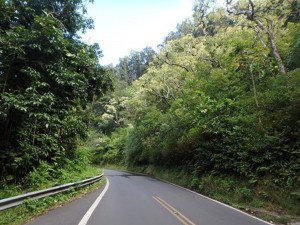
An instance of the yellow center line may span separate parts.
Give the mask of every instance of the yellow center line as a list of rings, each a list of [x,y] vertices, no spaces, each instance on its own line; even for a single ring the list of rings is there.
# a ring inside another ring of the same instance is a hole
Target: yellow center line
[[[154,197],[154,196],[152,197],[161,205],[166,209],[182,223],[182,224],[187,225],[197,225],[189,219],[177,210],[172,206],[165,201],[159,197],[158,196]]]

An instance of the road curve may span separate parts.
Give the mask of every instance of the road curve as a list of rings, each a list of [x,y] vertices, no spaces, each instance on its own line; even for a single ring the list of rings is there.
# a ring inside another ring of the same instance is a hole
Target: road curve
[[[101,189],[62,207],[54,210],[26,224],[27,225],[183,225],[266,225],[270,223],[268,223],[220,203],[195,193],[173,185],[158,180],[151,177],[125,172],[109,170],[105,170],[105,176],[107,177],[109,185],[106,185],[106,190]]]

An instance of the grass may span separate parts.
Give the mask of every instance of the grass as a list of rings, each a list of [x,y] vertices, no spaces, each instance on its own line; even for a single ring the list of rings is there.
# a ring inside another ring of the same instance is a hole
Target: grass
[[[51,208],[55,208],[64,204],[74,199],[78,198],[91,191],[100,187],[105,183],[105,179],[101,179],[101,180],[89,186],[84,187],[79,189],[74,188],[69,191],[40,199],[36,200],[26,200],[23,204],[6,210],[0,211],[0,225],[17,225],[22,224],[26,222],[35,217],[44,213]],[[33,188],[26,188],[25,191],[32,190],[38,190],[50,187],[54,185],[62,184],[81,180],[98,175],[101,173],[97,168],[90,166],[80,172],[76,171],[64,171],[63,176],[59,177],[56,179],[49,180],[49,182],[45,182],[41,183]],[[25,190],[20,186],[7,185],[0,188],[1,198],[6,197],[14,196],[20,194]]]

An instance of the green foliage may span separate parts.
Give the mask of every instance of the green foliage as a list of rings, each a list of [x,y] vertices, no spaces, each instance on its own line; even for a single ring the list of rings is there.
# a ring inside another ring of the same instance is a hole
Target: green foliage
[[[151,47],[145,47],[142,51],[138,52],[139,51],[131,51],[129,56],[124,57],[119,59],[119,64],[113,69],[114,71],[114,76],[121,80],[122,80],[127,84],[125,85],[130,85],[136,80],[144,74],[149,66],[149,65],[153,58],[156,53],[155,52]]]
[[[250,29],[235,27],[229,27],[222,29],[223,24],[215,34],[206,38],[187,36],[167,41],[157,58],[159,64],[153,64],[144,75],[134,85],[137,93],[127,100],[128,116],[134,126],[128,137],[127,146],[127,160],[129,165],[167,165],[171,167],[182,165],[196,172],[197,176],[193,180],[193,186],[197,185],[197,177],[204,173],[229,174],[246,177],[250,185],[256,185],[260,177],[271,176],[277,184],[284,185],[288,183],[290,187],[297,185],[296,178],[299,168],[298,152],[299,146],[299,112],[298,69],[289,72],[286,79],[276,75],[280,73],[273,58],[268,54],[269,49],[253,39],[258,39],[257,34]],[[245,188],[241,193],[246,199],[252,194]],[[211,62],[211,64],[196,62],[198,57]]]
[[[85,114],[86,105],[98,96],[102,96],[105,91],[111,88],[111,81],[108,73],[98,64],[98,58],[101,54],[98,44],[88,45],[80,41],[76,34],[80,30],[84,30],[92,26],[92,21],[84,16],[86,12],[82,1],[67,0],[62,2],[58,1],[52,4],[47,1],[31,1],[27,2],[21,1],[1,1],[1,9],[0,38],[0,141],[0,178],[9,181],[22,179],[29,172],[36,169],[43,162],[53,165],[62,165],[66,158],[71,159],[76,155],[75,150],[79,139],[86,138],[88,119]]]
[[[25,186],[35,189],[38,187],[40,187],[41,184],[45,183],[52,178],[54,173],[55,173],[55,169],[52,166],[45,162],[41,162],[43,163],[40,163],[39,167],[30,172],[24,179],[24,181],[23,181]]]
[[[77,167],[77,171],[81,171],[85,170],[90,163],[91,161],[91,153],[87,147],[79,147],[74,153],[72,160]]]
[[[237,205],[250,204],[264,205],[268,200],[272,204],[265,207],[283,207],[293,213],[299,208],[291,206],[298,204],[297,192],[299,185],[300,162],[299,157],[300,94],[299,89],[300,77],[298,61],[299,24],[288,20],[291,10],[289,3],[285,2],[282,8],[277,0],[271,8],[270,1],[255,2],[254,10],[247,6],[247,1],[239,1],[229,9],[238,14],[245,14],[247,19],[230,15],[223,9],[215,9],[209,8],[210,1],[197,1],[193,21],[187,20],[178,26],[178,31],[169,34],[158,53],[142,76],[129,88],[125,84],[118,92],[118,97],[110,101],[122,99],[121,93],[126,99],[122,104],[106,101],[110,107],[103,107],[100,115],[106,114],[106,124],[102,120],[105,136],[100,137],[102,141],[94,152],[98,163],[102,164],[121,163],[133,168],[138,167],[143,169],[148,168],[149,174],[157,168],[177,169],[177,173],[190,174],[185,185],[226,202],[233,198]],[[115,112],[122,117],[123,124],[117,124]],[[284,191],[285,201],[279,196]],[[277,52],[282,59],[276,58]],[[251,9],[255,15],[252,19]],[[289,71],[284,71],[285,66]]]
[[[71,200],[79,197],[104,184],[105,180],[102,179],[101,181],[89,186],[78,189],[71,189],[70,191],[39,199],[38,200],[32,199],[25,200],[24,204],[5,210],[0,212],[0,224],[9,224],[14,225],[23,224],[27,222],[33,218],[45,213],[48,210],[55,207],[58,207]],[[12,186],[1,188],[0,194],[4,197],[9,197],[21,194],[21,192],[28,191],[38,190],[51,187],[54,185],[58,185],[85,179],[88,177],[99,175],[99,170],[91,167],[87,167],[86,169],[81,171],[82,172],[71,170],[66,170],[64,176],[59,177],[55,178],[57,179],[45,180],[45,183],[40,183],[38,187],[34,187],[37,189],[29,190],[31,189],[22,190],[20,185],[18,192],[11,192],[16,187]],[[44,172],[41,170],[39,174],[36,169],[35,173],[36,177],[43,176]],[[43,168],[48,168],[49,165],[44,165]],[[5,192],[6,196],[3,195]],[[10,190],[10,192],[7,191]]]
[[[4,183],[1,183],[1,184],[0,188],[1,186],[0,199],[2,199],[7,198],[13,196],[17,196],[20,192],[21,194],[22,187],[19,185],[8,185]]]
[[[102,135],[95,137],[100,141],[97,141],[95,145],[92,148],[93,157],[92,160],[93,163],[107,164],[110,165],[118,164],[120,165],[125,162],[125,147],[126,141],[128,138],[128,129],[130,129],[125,127],[117,130],[111,134],[111,136]]]

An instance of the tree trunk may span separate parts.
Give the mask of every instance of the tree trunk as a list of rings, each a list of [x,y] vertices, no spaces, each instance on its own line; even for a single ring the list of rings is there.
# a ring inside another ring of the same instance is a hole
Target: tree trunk
[[[259,104],[257,94],[256,85],[253,72],[253,65],[252,63],[254,62],[251,62],[250,67],[250,72],[252,84],[254,97],[255,101],[256,107],[259,108]],[[259,124],[262,124],[262,121],[260,116],[258,116],[258,120]]]
[[[32,145],[35,145],[36,132],[37,126],[37,119],[35,119],[34,127],[33,134]]]
[[[252,84],[254,97],[255,101],[257,107],[259,107],[259,105],[258,101],[257,94],[256,86],[253,73],[253,66],[251,62],[250,67],[250,72]]]
[[[253,20],[262,31],[265,32],[268,38],[268,41],[272,51],[273,56],[275,59],[277,63],[281,73],[283,74],[281,75],[286,75],[286,69],[280,55],[276,45],[275,42],[274,37],[272,31],[268,30],[258,19],[254,18]]]
[[[268,41],[271,47],[273,56],[277,62],[279,68],[281,73],[283,74],[281,75],[286,75],[286,69],[281,58],[276,45],[274,39],[268,36]]]

